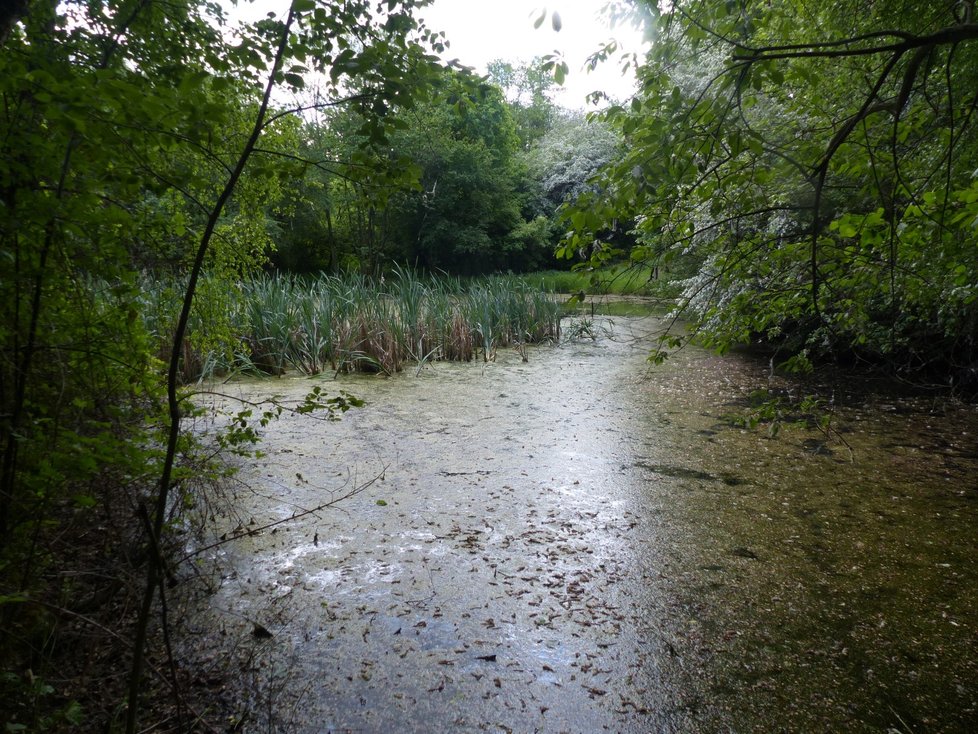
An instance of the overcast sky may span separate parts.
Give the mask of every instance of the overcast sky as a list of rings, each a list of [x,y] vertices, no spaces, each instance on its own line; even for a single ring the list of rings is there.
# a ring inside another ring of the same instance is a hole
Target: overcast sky
[[[451,46],[445,56],[446,61],[454,58],[484,74],[486,63],[498,58],[508,61],[525,61],[560,50],[571,69],[563,92],[558,97],[557,102],[568,108],[584,108],[586,94],[600,88],[613,96],[626,97],[632,93],[634,83],[632,77],[624,78],[617,63],[610,61],[594,72],[583,71],[585,60],[605,41],[614,38],[630,52],[640,51],[640,33],[629,26],[611,29],[598,13],[607,0],[492,0],[480,3],[475,0],[435,0],[434,4],[419,11],[418,15],[426,20],[431,29],[445,31]],[[558,12],[563,23],[558,33],[552,27],[550,14]],[[545,8],[549,12],[545,23],[535,30],[533,22]]]
[[[641,33],[630,26],[622,26],[612,29],[599,13],[608,0],[434,0],[434,4],[416,11],[432,30],[444,31],[451,45],[444,57],[445,62],[454,59],[484,75],[488,61],[499,59],[512,62],[526,61],[558,51],[562,52],[569,68],[564,90],[556,95],[557,103],[570,109],[586,108],[586,94],[599,89],[616,98],[626,99],[633,92],[634,82],[632,76],[624,77],[616,60],[607,61],[594,71],[583,70],[586,59],[605,42],[613,38],[628,52],[641,52]],[[233,18],[258,19],[270,11],[284,14],[290,0],[257,0],[230,5],[230,0],[223,3]],[[556,10],[561,18],[561,31],[552,28],[552,14]],[[537,29],[532,26],[543,10],[547,11],[546,21]]]

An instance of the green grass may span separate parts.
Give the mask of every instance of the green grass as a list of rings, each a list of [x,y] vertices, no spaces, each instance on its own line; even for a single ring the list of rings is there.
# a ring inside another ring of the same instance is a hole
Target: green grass
[[[182,376],[185,381],[242,371],[279,374],[292,369],[308,375],[326,371],[398,373],[408,363],[419,365],[435,360],[492,360],[497,349],[558,340],[563,307],[553,295],[515,276],[496,276],[465,281],[450,277],[426,277],[409,270],[396,269],[391,276],[375,280],[356,275],[326,276],[298,279],[282,275],[261,276],[239,284],[207,278],[202,281],[182,359]],[[143,286],[145,322],[161,359],[166,359],[176,317],[178,285],[147,279]]]
[[[675,298],[679,290],[667,273],[662,274],[659,278],[652,278],[652,269],[646,266],[628,265],[618,265],[600,270],[585,269],[568,271],[547,271],[520,276],[526,282],[551,292],[569,294],[583,292],[589,295],[631,295],[658,298]]]

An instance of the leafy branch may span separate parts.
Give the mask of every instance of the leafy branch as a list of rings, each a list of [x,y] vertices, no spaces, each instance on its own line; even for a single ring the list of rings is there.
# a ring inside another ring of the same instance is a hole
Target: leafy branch
[[[215,549],[242,537],[254,536],[279,526],[290,523],[305,517],[317,514],[322,511],[333,507],[362,493],[378,481],[382,480],[388,467],[384,466],[382,470],[375,476],[367,481],[356,485],[348,491],[338,495],[334,492],[330,499],[310,508],[304,508],[294,511],[287,517],[259,525],[245,527],[240,525],[234,529],[221,535],[217,540],[197,548],[180,558],[176,563],[181,564],[196,557],[205,552]]]

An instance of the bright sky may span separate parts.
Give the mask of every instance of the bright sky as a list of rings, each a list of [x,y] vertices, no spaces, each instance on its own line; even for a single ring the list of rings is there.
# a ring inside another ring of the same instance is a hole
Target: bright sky
[[[434,0],[433,4],[416,11],[431,30],[444,31],[451,45],[444,56],[446,62],[454,59],[484,75],[488,62],[498,59],[510,62],[530,61],[535,57],[560,51],[569,69],[563,91],[555,95],[555,102],[569,109],[587,109],[586,94],[601,89],[613,98],[625,99],[634,92],[633,75],[623,76],[619,61],[613,58],[601,64],[593,71],[584,70],[585,60],[608,40],[617,39],[620,51],[634,53],[642,51],[642,33],[628,24],[612,29],[599,12],[609,0]],[[223,4],[233,18],[260,19],[270,11],[282,13],[288,8],[288,0],[254,0],[231,6],[232,0],[224,0]],[[558,33],[552,26],[552,14],[555,10],[561,18],[561,29]],[[548,14],[543,24],[535,29],[534,22],[545,9]]]
[[[526,61],[558,51],[562,52],[569,68],[564,91],[557,96],[557,103],[569,108],[586,108],[586,94],[599,88],[611,96],[624,98],[631,95],[634,85],[633,76],[623,77],[619,64],[612,58],[594,71],[584,70],[585,59],[606,41],[615,38],[626,52],[641,52],[641,33],[630,26],[620,26],[612,30],[598,13],[608,0],[490,0],[484,3],[473,0],[436,0],[418,13],[432,30],[444,30],[451,45],[444,57],[446,61],[456,58],[464,65],[472,67],[479,73],[485,73],[487,62],[500,58],[509,62]],[[563,25],[558,33],[553,29],[550,15],[554,10],[559,14]],[[537,30],[532,25],[543,9],[549,11],[546,20]]]

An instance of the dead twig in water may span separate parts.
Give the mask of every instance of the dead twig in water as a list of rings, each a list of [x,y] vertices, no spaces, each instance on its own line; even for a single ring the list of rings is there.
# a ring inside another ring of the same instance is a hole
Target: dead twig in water
[[[381,472],[369,480],[355,487],[345,494],[331,499],[315,507],[294,512],[288,517],[250,528],[239,533],[224,536],[213,542],[194,550],[178,560],[177,565],[182,564],[204,552],[220,547],[239,538],[251,536],[276,527],[317,513],[334,506],[363,492],[385,476],[388,467],[386,465]]]

